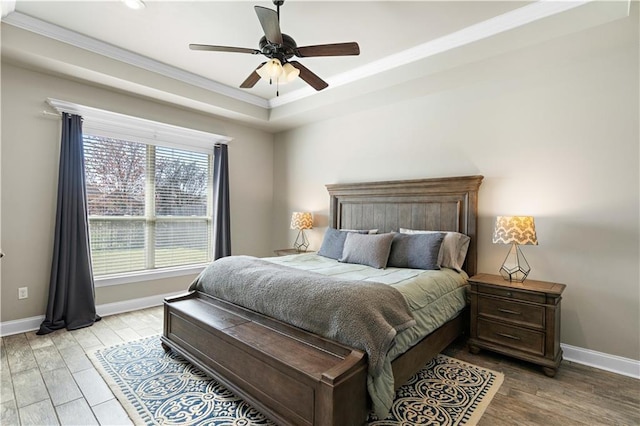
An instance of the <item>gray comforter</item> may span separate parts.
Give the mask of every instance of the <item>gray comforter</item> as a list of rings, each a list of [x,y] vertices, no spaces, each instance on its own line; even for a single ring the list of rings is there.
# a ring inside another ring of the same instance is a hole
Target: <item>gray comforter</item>
[[[393,345],[396,334],[416,324],[408,308],[406,300],[396,288],[380,283],[339,279],[308,271],[302,271],[248,256],[232,256],[219,259],[208,266],[190,286],[190,290],[198,290],[222,299],[275,318],[301,328],[366,352],[369,359],[369,375],[376,377],[382,370],[386,354]]]

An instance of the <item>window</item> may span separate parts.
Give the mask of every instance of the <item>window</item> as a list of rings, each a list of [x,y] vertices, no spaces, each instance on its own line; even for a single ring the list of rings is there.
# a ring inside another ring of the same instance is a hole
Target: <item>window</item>
[[[232,141],[229,137],[126,115],[60,100],[48,98],[47,103],[57,110],[82,116],[85,154],[85,169],[93,272],[96,286],[111,285],[200,272],[213,257],[212,248],[213,206],[212,202],[214,145]]]
[[[208,263],[212,259],[211,244],[212,211],[211,206],[212,182],[212,154],[92,135],[85,130],[84,135],[85,169],[92,261],[94,277]]]

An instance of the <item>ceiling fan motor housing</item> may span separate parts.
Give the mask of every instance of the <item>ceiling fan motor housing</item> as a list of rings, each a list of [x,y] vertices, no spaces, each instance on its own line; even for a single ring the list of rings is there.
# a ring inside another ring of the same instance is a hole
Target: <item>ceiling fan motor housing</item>
[[[259,48],[262,54],[268,58],[271,59],[277,58],[283,63],[292,58],[295,54],[297,47],[295,40],[287,34],[282,33],[283,45],[269,43],[265,36],[262,37],[259,42]]]

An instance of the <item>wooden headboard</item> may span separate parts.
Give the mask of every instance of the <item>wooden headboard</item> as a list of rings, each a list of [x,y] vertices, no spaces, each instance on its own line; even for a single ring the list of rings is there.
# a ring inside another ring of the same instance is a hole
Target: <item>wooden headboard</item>
[[[343,184],[326,184],[330,197],[329,226],[336,229],[378,229],[379,233],[398,231],[399,227],[423,230],[454,231],[469,235],[471,239],[464,267],[465,272],[471,276],[477,272],[477,242],[478,192],[483,176],[455,177]]]

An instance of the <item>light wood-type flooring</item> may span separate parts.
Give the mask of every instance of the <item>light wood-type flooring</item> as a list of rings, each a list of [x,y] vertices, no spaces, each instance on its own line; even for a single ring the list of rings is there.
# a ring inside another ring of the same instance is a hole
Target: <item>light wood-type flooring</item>
[[[124,410],[86,356],[86,352],[100,347],[161,333],[163,309],[158,307],[106,317],[89,328],[72,331],[60,330],[45,336],[38,336],[33,332],[4,337],[0,342],[1,387],[0,391],[1,425],[119,425],[132,424]],[[475,356],[468,352],[464,339],[459,339],[445,351],[447,355],[506,374],[504,382],[489,406],[479,424],[489,426],[512,425],[640,425],[640,380],[630,378],[569,362],[563,362],[555,378],[547,378],[537,366],[484,351]]]

